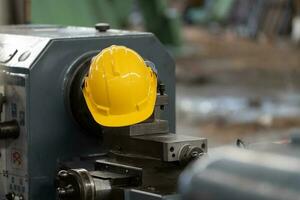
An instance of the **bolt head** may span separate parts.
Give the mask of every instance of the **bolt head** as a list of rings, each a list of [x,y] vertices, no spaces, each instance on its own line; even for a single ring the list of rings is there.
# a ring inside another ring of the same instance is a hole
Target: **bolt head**
[[[68,176],[68,172],[65,170],[61,170],[60,172],[59,170],[58,176],[61,178],[66,178]]]
[[[110,25],[107,23],[98,23],[96,24],[95,25],[95,29],[99,31],[100,32],[105,32],[110,29]]]

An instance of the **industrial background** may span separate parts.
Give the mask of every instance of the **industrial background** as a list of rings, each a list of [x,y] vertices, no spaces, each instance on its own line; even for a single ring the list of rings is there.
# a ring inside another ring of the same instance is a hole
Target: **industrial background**
[[[93,27],[97,23],[102,22],[109,23],[111,28],[152,32],[161,41],[175,61],[176,99],[176,133],[180,134],[208,138],[208,148],[218,147],[222,145],[233,145],[239,142],[244,145],[268,142],[274,138],[287,139],[291,133],[300,133],[300,0],[0,0],[0,25],[19,24],[45,24],[82,26]]]

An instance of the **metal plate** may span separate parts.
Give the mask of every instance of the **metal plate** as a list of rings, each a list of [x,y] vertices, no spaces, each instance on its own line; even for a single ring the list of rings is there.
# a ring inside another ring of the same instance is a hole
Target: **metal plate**
[[[5,66],[25,68],[28,70],[35,60],[51,40],[55,40],[64,38],[68,38],[99,37],[115,37],[127,35],[137,36],[138,35],[148,35],[151,33],[146,33],[111,29],[106,32],[98,32],[95,28],[79,27],[73,27],[71,26],[67,27],[63,26],[45,25],[32,25],[28,26],[20,25],[14,26],[0,26],[0,56],[0,63],[5,64]],[[23,60],[25,53],[29,54],[27,59]],[[12,54],[12,49],[14,52],[14,56],[10,58],[9,54]]]
[[[17,67],[22,68],[29,69],[32,64],[43,50],[46,46],[50,40],[50,39],[46,38],[42,38],[26,36],[22,36],[14,35],[15,36],[4,34],[0,34],[0,63],[6,66],[13,67]],[[24,52],[30,52],[30,56],[28,56],[26,60],[19,59],[23,57],[24,57]]]

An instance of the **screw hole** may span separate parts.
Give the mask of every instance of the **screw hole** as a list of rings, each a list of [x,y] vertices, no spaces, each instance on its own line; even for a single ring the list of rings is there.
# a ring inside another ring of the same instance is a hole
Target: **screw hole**
[[[172,155],[173,159],[175,156],[174,152]]]
[[[201,146],[203,150],[204,149],[206,148],[206,144],[204,143],[203,142]]]
[[[174,147],[172,147],[174,146],[170,147],[170,152],[174,152]]]

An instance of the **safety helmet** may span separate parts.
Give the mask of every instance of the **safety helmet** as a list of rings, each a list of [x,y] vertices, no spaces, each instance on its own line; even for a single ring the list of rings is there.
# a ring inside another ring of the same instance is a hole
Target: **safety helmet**
[[[85,79],[83,89],[83,93],[88,109],[96,122],[101,125],[109,127],[117,127],[126,126],[138,123],[145,120],[150,117],[154,110],[157,92],[157,76],[153,69],[149,67],[140,55],[133,50],[124,46],[119,46],[113,45],[103,50],[92,59],[89,71]]]

